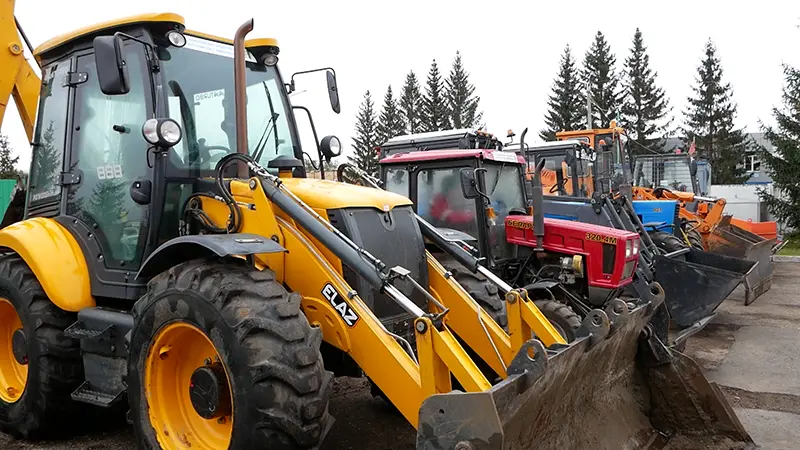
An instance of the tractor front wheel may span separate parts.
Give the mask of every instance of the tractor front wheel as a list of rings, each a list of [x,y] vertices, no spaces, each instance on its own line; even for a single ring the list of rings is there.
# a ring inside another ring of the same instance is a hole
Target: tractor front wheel
[[[300,308],[301,295],[288,293],[270,269],[259,271],[239,259],[189,260],[156,277],[149,283],[147,294],[134,305],[134,325],[128,371],[129,399],[136,437],[144,448],[169,450],[189,448],[203,450],[227,448],[256,449],[302,449],[318,447],[332,422],[328,407],[332,374],[324,369],[320,350],[322,331],[310,325]]]
[[[569,343],[575,340],[576,334],[581,325],[581,319],[568,305],[554,300],[535,300],[534,303],[560,335]]]
[[[73,401],[70,395],[82,382],[83,372],[79,341],[65,336],[63,331],[76,321],[76,314],[61,310],[48,299],[36,277],[26,263],[17,255],[0,256],[0,429],[15,436],[30,439],[64,431],[81,415],[78,411],[83,406]]]
[[[690,229],[686,232],[687,238],[692,248],[703,251],[705,250],[703,242],[702,235],[695,229]]]
[[[668,254],[683,249],[687,247],[678,237],[671,233],[659,231],[649,233],[653,242],[661,253],[662,254]],[[681,255],[676,258],[680,260],[685,260],[685,255]]]

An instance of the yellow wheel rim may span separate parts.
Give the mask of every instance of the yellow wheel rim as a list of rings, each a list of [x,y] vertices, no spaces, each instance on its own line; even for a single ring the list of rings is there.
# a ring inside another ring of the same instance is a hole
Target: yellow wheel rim
[[[195,369],[215,363],[221,364],[219,355],[211,341],[205,333],[194,325],[184,322],[176,322],[167,325],[159,331],[148,354],[145,368],[144,385],[149,408],[149,417],[161,447],[166,450],[191,449],[212,450],[228,448],[231,440],[233,425],[233,409],[232,400],[228,406],[231,413],[217,418],[206,419],[195,410],[190,397],[190,387]],[[228,392],[232,392],[227,368],[224,369]]]
[[[15,403],[21,397],[25,387],[28,373],[28,365],[19,363],[15,357],[12,342],[14,332],[23,328],[21,320],[14,307],[9,300],[0,297],[0,399],[7,403]]]

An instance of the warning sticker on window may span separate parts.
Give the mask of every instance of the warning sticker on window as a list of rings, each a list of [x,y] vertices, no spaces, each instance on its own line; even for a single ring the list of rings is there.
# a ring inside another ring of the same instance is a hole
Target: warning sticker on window
[[[230,58],[234,58],[234,45],[223,43],[188,35],[186,35],[186,43],[185,48],[202,52]],[[245,51],[245,60],[252,62],[256,61],[253,55],[249,51]]]

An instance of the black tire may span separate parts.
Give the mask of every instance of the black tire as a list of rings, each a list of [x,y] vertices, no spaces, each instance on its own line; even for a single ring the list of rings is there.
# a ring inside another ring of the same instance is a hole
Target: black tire
[[[656,246],[662,254],[665,254],[686,248],[686,244],[673,234],[671,233],[661,231],[650,232],[650,236]],[[678,259],[686,259],[682,254]]]
[[[686,231],[687,238],[692,248],[703,251],[705,250],[703,242],[702,235],[695,229],[690,229]]]
[[[234,420],[229,448],[254,449],[301,449],[317,447],[332,423],[332,418],[328,411],[332,374],[324,369],[320,348],[322,337],[321,330],[310,325],[300,308],[301,296],[296,293],[289,294],[269,269],[258,271],[238,258],[192,260],[176,266],[152,279],[148,286],[148,291],[134,306],[134,324],[128,370],[129,399],[135,434],[141,448],[152,449],[160,448],[150,420],[143,377],[149,349],[159,330],[168,323],[187,322],[202,330],[213,342],[235,387],[231,394]]]
[[[480,305],[492,318],[499,326],[506,330],[508,323],[505,300],[500,294],[497,286],[488,280],[482,275],[474,273],[465,268],[452,257],[442,253],[435,253],[435,258],[443,265],[445,269],[451,272],[454,278]]]
[[[557,301],[551,300],[535,300],[534,303],[568,343],[574,342],[577,330],[581,327],[581,317],[576,313],[567,305]]]
[[[8,403],[0,399],[0,429],[18,438],[33,439],[67,432],[76,422],[75,418],[80,416],[84,406],[73,401],[70,395],[83,381],[83,368],[79,341],[65,336],[63,331],[76,321],[77,314],[61,310],[50,301],[34,274],[22,258],[15,254],[0,257],[0,297],[4,297],[11,303],[20,319],[25,336],[28,365],[27,380],[21,397],[13,403]]]

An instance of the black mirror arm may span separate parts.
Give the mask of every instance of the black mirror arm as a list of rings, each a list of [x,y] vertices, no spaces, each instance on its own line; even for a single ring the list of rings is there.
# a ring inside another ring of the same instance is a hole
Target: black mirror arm
[[[319,159],[319,167],[321,179],[325,179],[324,172],[324,168],[323,157],[322,152],[320,147],[320,143],[314,122],[312,116],[310,112],[306,107],[297,105],[292,105],[292,109],[296,109],[303,110],[308,117],[312,130]]]
[[[479,195],[487,201],[489,205],[491,205],[491,201],[490,197],[480,190],[477,180],[478,180],[478,175],[477,177],[478,172],[486,172],[488,171],[485,167],[480,167],[473,170],[473,177],[472,183],[474,184],[475,190]]]
[[[324,67],[326,68],[321,68],[303,71],[296,72],[291,75],[290,80],[288,84],[289,89],[289,93],[295,92],[295,84],[294,80],[295,76],[299,75],[306,74],[323,71],[330,71],[335,75],[335,70],[330,67]]]
[[[119,31],[114,33],[114,36],[123,37],[134,41],[140,43],[145,47],[149,68],[152,73],[156,73],[160,71],[160,64],[153,45],[143,40],[125,33]],[[151,99],[157,111],[159,105],[158,100],[159,100],[155,89],[151,89]]]

